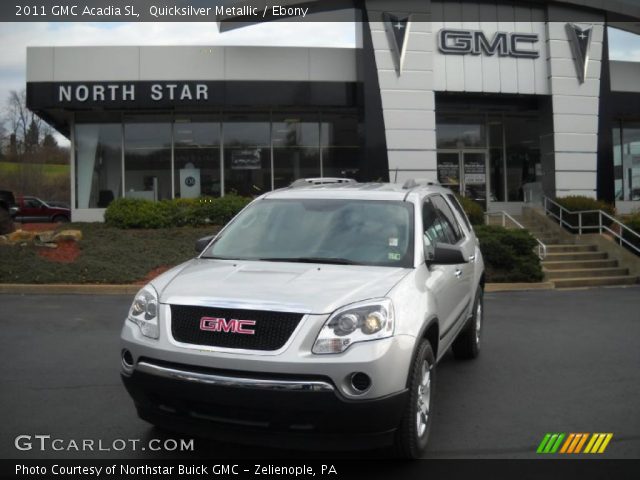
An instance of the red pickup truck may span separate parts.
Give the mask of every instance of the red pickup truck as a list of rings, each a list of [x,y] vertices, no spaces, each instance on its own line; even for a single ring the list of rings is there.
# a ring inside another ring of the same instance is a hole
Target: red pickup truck
[[[15,221],[23,223],[34,222],[53,222],[58,223],[70,221],[70,209],[65,207],[58,206],[54,206],[36,197],[28,196],[19,196],[15,198],[18,210],[15,216]]]

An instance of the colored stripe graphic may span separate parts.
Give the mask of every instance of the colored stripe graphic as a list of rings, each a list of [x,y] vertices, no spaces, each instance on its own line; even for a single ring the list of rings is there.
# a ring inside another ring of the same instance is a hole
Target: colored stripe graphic
[[[578,454],[582,453],[589,454],[603,454],[614,435],[611,433],[571,433],[567,434],[563,433],[546,433],[536,451],[539,454],[553,454],[557,453],[564,454]]]
[[[566,453],[570,445],[573,441],[575,437],[575,433],[571,433],[567,438],[560,452],[558,453],[564,454]]]
[[[537,449],[537,453],[547,454],[551,454],[556,453],[562,442],[565,436],[565,433],[547,433],[542,440]]]
[[[597,454],[603,454],[612,438],[613,434],[611,433],[594,433],[586,448],[584,453]]]

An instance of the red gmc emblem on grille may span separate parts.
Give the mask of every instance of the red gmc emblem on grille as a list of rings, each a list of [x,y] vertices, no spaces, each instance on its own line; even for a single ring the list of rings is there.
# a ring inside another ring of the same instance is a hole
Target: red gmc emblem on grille
[[[257,323],[252,320],[244,320],[232,319],[228,320],[224,318],[202,317],[200,321],[200,329],[204,331],[208,331],[230,333],[249,335],[255,335],[255,330],[246,327],[255,325]]]

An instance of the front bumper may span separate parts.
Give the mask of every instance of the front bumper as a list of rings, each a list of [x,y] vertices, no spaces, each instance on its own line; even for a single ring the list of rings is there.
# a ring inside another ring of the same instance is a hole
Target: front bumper
[[[135,367],[122,374],[122,380],[135,403],[140,417],[154,424],[173,430],[224,440],[245,443],[266,444],[277,435],[280,446],[330,449],[341,448],[368,448],[390,444],[401,420],[408,394],[406,390],[380,398],[369,400],[355,400],[344,397],[328,377],[238,373],[225,370],[189,366],[142,358]]]

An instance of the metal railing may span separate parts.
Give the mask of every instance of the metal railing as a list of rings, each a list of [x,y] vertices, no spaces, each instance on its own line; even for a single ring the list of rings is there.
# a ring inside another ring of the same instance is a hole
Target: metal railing
[[[507,228],[509,221],[514,227],[519,229],[526,230],[524,226],[505,211],[497,211],[493,212],[485,212],[485,223],[489,226],[489,218],[492,216],[501,216],[501,226]],[[547,251],[547,246],[539,239],[532,235],[536,241],[538,245],[536,250],[538,257],[542,260],[546,259]]]
[[[627,232],[633,238],[637,239],[640,246],[640,234],[631,229],[614,217],[601,210],[570,211],[553,200],[545,196],[543,199],[543,205],[546,215],[558,221],[560,225],[567,228],[573,233],[577,232],[580,236],[585,232],[592,233],[596,231],[601,234],[607,232],[617,239],[620,246],[626,246],[640,256],[640,248],[625,238],[623,232]],[[597,215],[597,224],[590,224],[584,221],[586,214],[594,217]],[[568,218],[575,218],[576,215],[578,219],[578,225],[569,222]],[[557,212],[552,208],[557,207]],[[616,229],[612,228],[614,225]]]

